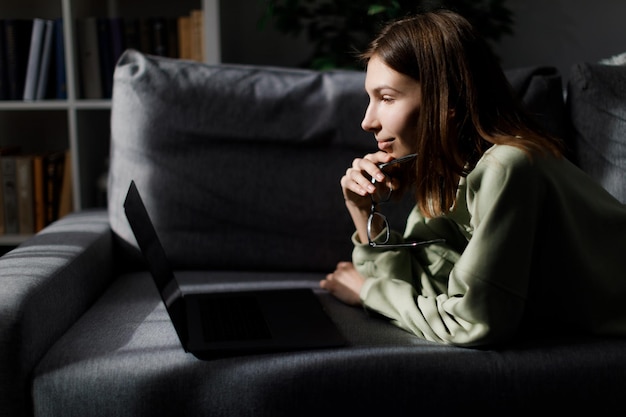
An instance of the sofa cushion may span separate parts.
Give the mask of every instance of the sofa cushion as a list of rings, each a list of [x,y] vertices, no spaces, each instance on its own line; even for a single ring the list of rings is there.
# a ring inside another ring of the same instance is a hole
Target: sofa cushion
[[[623,388],[626,383],[626,341],[602,339],[584,341],[566,340],[537,343],[530,342],[499,350],[452,347],[422,340],[394,326],[377,316],[369,316],[361,309],[344,305],[325,292],[317,290],[320,300],[349,342],[347,347],[295,352],[243,356],[202,361],[184,352],[151,279],[146,272],[121,275],[94,305],[49,351],[33,372],[32,392],[35,416],[55,417],[174,416],[290,417],[295,416],[396,416],[477,414],[488,416],[526,416],[539,411],[559,415],[592,411],[597,415],[621,405]],[[208,272],[188,272],[177,274],[185,291],[199,291],[218,285],[268,287],[316,286],[323,274]]]
[[[571,119],[574,127],[575,161],[581,168],[597,180],[622,203],[626,204],[626,66],[585,63],[581,63],[572,67],[568,87],[567,100]]]
[[[135,244],[121,207],[130,180],[134,179],[154,220],[173,265],[188,268],[239,268],[241,259],[246,259],[245,268],[318,270],[332,268],[337,260],[349,258],[351,226],[345,210],[338,180],[355,156],[374,149],[375,141],[360,129],[360,119],[367,104],[362,73],[342,71],[323,73],[303,70],[245,66],[210,66],[191,62],[150,57],[128,50],[117,65],[113,98],[109,206],[112,228],[124,240]]]
[[[526,67],[510,69],[505,72],[507,79],[530,114],[546,131],[562,139],[567,142],[570,131],[570,126],[564,101],[564,88],[561,75],[555,67],[540,66],[538,67]]]
[[[237,65],[208,66],[200,63],[148,56],[131,50],[122,55],[115,72],[112,112],[111,160],[109,182],[109,210],[112,229],[127,246],[136,246],[122,209],[122,204],[131,179],[135,180],[160,235],[167,253],[176,268],[195,269],[240,269],[243,258],[247,269],[329,271],[340,261],[351,257],[353,225],[344,207],[339,181],[355,156],[376,151],[374,137],[359,128],[368,100],[364,90],[364,72],[336,71],[320,72],[309,70]],[[563,107],[560,78],[554,69],[528,68],[507,73],[519,94],[544,121],[553,121]],[[386,208],[393,225],[401,227],[409,204]]]

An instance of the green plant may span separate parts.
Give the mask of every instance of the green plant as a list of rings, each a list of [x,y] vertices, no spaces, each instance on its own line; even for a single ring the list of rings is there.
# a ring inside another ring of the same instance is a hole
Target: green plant
[[[341,68],[358,68],[359,64],[356,58],[357,53],[363,51],[371,39],[385,22],[413,13],[443,7],[455,10],[470,20],[483,34],[489,41],[498,41],[503,35],[512,33],[512,13],[504,4],[506,0],[336,0],[265,0],[266,6],[263,15],[260,19],[260,26],[264,27],[270,20],[278,31],[286,35],[297,36],[304,34],[313,48],[310,58],[303,66],[318,69]]]

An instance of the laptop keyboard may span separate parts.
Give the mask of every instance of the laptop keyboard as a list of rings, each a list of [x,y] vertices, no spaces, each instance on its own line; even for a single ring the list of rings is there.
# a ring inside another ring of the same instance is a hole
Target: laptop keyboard
[[[251,295],[239,295],[234,297],[230,296],[214,296],[203,300],[200,304],[200,311],[202,322],[203,336],[206,342],[268,339],[272,337],[257,299]]]

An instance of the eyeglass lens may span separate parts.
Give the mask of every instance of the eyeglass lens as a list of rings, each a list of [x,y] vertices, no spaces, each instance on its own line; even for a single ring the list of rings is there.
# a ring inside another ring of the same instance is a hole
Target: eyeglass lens
[[[385,244],[389,241],[390,235],[390,230],[388,222],[386,216],[373,210],[368,219],[367,228],[367,234],[370,245],[372,245],[374,241],[374,236],[372,236],[372,232],[373,222],[380,219],[382,226],[382,230],[385,230],[385,236],[380,240],[380,244]]]

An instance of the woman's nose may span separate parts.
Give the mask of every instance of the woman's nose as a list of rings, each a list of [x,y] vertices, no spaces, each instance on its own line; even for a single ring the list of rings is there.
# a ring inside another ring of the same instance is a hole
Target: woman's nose
[[[370,105],[368,106],[361,124],[362,129],[368,132],[374,132],[380,128],[380,125],[375,117],[373,110]]]

